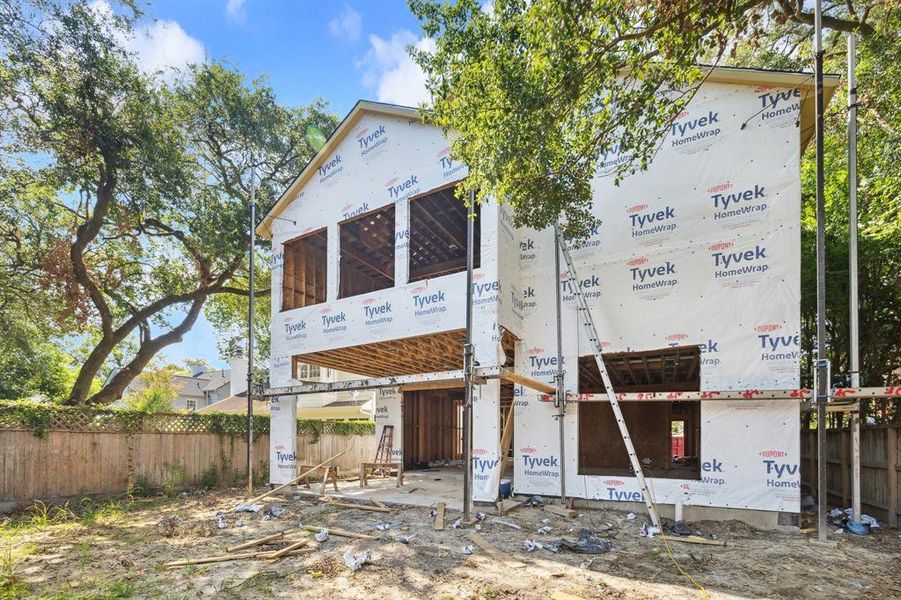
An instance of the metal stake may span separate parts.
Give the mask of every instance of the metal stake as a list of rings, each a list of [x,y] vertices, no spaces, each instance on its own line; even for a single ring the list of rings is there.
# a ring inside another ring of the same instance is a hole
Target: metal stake
[[[816,352],[818,373],[816,393],[817,407],[817,486],[818,508],[818,540],[826,541],[826,521],[827,495],[825,446],[826,442],[826,406],[829,384],[825,363],[827,357],[825,308],[825,216],[824,183],[824,115],[822,23],[822,0],[816,0],[815,9],[815,55],[816,115],[816,248],[817,348]]]
[[[857,96],[856,67],[856,37],[852,32],[848,37],[848,155],[849,203],[849,288],[850,386],[855,389],[860,387],[858,303],[858,226],[857,203]],[[852,519],[859,523],[861,514],[860,479],[860,404],[858,400],[858,410],[851,413],[852,459]]]
[[[472,340],[473,312],[472,306],[473,296],[474,244],[475,198],[474,191],[469,192],[469,205],[467,213],[467,240],[466,311],[466,340],[464,348],[464,382],[465,394],[463,424],[464,467],[464,481],[463,520],[469,522],[472,510],[472,423],[474,350]]]
[[[254,267],[255,247],[256,210],[255,197],[255,165],[251,172],[250,207],[250,236],[249,259],[249,289],[248,293],[249,303],[248,313],[247,376],[247,476],[248,494],[253,496],[253,363],[253,349],[254,331],[253,327],[254,311],[254,287],[255,271]]]

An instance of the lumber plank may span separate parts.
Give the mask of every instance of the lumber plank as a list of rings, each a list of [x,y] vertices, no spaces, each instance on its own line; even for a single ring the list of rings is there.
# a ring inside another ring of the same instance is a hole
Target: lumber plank
[[[282,549],[270,554],[272,555],[265,558],[280,558],[285,555],[294,550],[298,549],[311,543],[311,540],[307,539],[303,539],[292,543]]]
[[[713,540],[697,536],[689,535],[691,536],[668,536],[662,535],[661,537],[670,542],[681,542],[705,545],[726,546],[726,540]]]
[[[445,520],[446,502],[439,502],[436,506],[436,514],[435,519],[433,525],[433,529],[438,531],[444,530]]]
[[[256,546],[268,544],[281,539],[289,531],[282,531],[256,540],[252,540],[235,546],[227,547],[225,552],[233,552]]]
[[[545,504],[543,508],[547,512],[561,516],[567,518],[573,518],[577,516],[577,511],[560,506],[557,505]]]
[[[321,467],[326,465],[347,453],[346,450],[335,455],[301,474],[288,482],[270,490],[263,494],[248,500],[247,503],[252,504],[269,496],[280,490],[293,485]]]
[[[374,536],[366,534],[354,532],[342,529],[310,525],[308,526],[304,526],[302,529],[313,532],[318,532],[322,529],[328,529],[330,535],[349,538],[367,540],[377,540],[378,538]]]
[[[378,500],[371,497],[370,501],[377,506],[381,508],[388,508],[385,504]]]
[[[487,554],[492,558],[502,563],[511,568],[526,568],[526,564],[513,558],[490,543],[480,534],[474,531],[470,531],[467,536]]]
[[[376,512],[387,513],[392,513],[393,509],[367,505],[350,503],[340,502],[335,501],[328,497],[320,497],[320,500],[332,506]]]
[[[506,514],[512,510],[522,505],[522,503],[518,501],[507,499],[505,499],[498,502],[497,505],[498,514],[502,516]]]

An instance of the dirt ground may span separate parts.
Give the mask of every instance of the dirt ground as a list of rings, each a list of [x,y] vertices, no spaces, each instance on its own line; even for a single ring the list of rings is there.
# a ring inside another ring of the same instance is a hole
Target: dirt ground
[[[700,522],[692,526],[727,543],[726,547],[671,543],[672,557],[660,538],[646,539],[638,535],[641,519],[627,520],[625,512],[585,511],[572,520],[534,508],[518,508],[501,520],[521,526],[517,530],[489,515],[481,524],[481,536],[507,555],[500,560],[476,546],[470,556],[462,552],[472,528],[451,528],[459,512],[448,511],[445,531],[435,531],[427,508],[400,508],[395,515],[336,507],[310,500],[281,499],[272,503],[288,510],[283,516],[265,521],[262,514],[244,515],[245,526],[236,528],[233,509],[241,497],[238,490],[184,494],[171,498],[71,502],[65,507],[38,506],[7,518],[0,529],[0,590],[4,597],[78,598],[298,598],[496,598],[545,599],[560,591],[584,598],[700,598],[704,593],[677,568],[673,561],[713,598],[901,598],[901,538],[897,530],[876,530],[868,537],[833,536],[836,546],[811,544],[810,535],[758,531],[738,522]],[[224,548],[302,525],[340,528],[378,536],[375,542],[332,536],[314,552],[277,561],[246,560],[167,568],[164,562],[224,554]],[[614,547],[605,554],[592,556],[542,549],[527,553],[522,545],[526,537],[543,543],[563,537],[575,540],[581,527],[610,537]],[[344,563],[346,550],[371,551],[371,562],[354,573]],[[222,511],[229,528],[217,530],[215,514]],[[391,540],[397,534],[412,538],[407,545]],[[550,534],[535,533],[549,518]],[[384,521],[392,525],[386,532],[375,527]]]

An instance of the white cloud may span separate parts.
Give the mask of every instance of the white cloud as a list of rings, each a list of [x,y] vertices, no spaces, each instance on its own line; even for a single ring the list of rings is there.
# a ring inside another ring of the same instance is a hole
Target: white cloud
[[[180,69],[190,64],[204,62],[207,54],[202,43],[185,32],[177,22],[158,20],[148,25],[135,28],[135,36],[126,42],[126,47],[137,55],[140,68],[147,73],[172,69]]]
[[[246,0],[227,0],[226,7],[226,12],[228,19],[235,23],[243,23],[246,18],[246,12],[245,8]]]
[[[345,5],[340,14],[328,23],[328,28],[331,35],[336,38],[352,41],[356,41],[360,38],[362,31],[362,16],[349,6]]]
[[[205,62],[206,54],[203,43],[187,34],[177,21],[156,20],[151,22],[136,24],[132,37],[124,37],[119,40],[126,51],[135,54],[140,69],[146,73],[162,71],[168,76],[172,75],[171,69],[181,69],[192,63]],[[95,0],[88,6],[101,18],[111,18],[113,11],[107,0]]]
[[[391,103],[415,106],[430,99],[425,87],[426,77],[422,70],[410,57],[406,48],[411,45],[419,50],[432,51],[436,48],[434,42],[431,38],[419,38],[407,29],[392,33],[390,39],[386,40],[376,35],[369,35],[370,50],[360,64],[365,70],[363,80],[364,85],[376,90],[377,100]]]

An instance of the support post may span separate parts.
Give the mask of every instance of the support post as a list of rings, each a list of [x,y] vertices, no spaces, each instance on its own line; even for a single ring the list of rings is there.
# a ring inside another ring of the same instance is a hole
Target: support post
[[[564,382],[562,331],[562,291],[560,283],[560,248],[555,238],[555,264],[554,281],[556,292],[556,328],[557,360],[555,405],[558,410],[557,416],[559,433],[560,489],[561,502],[565,505],[567,501],[565,482],[565,420],[566,398]]]
[[[475,191],[470,191],[467,213],[467,245],[466,306],[465,310],[466,336],[463,361],[465,398],[464,402],[463,421],[464,481],[463,520],[469,522],[472,510],[472,428],[473,394],[474,351],[473,342],[473,310],[472,306],[473,296],[474,243]]]
[[[825,211],[824,188],[824,114],[822,23],[822,0],[816,0],[815,9],[815,52],[816,118],[815,122],[816,142],[816,262],[817,336],[816,366],[818,373],[816,390],[817,422],[818,540],[826,541],[826,517],[827,505],[826,462],[825,450],[826,440],[826,404],[829,386],[825,363],[827,355],[826,344],[825,299]]]
[[[859,342],[858,271],[857,161],[857,94],[856,71],[856,36],[852,32],[848,37],[848,143],[849,215],[849,295],[850,387],[860,388]],[[851,491],[852,520],[860,522],[861,512],[860,479],[860,404],[858,400],[858,410],[851,413],[851,468],[852,472]]]
[[[256,209],[255,200],[255,169],[252,165],[250,191],[250,231],[249,260],[248,318],[247,369],[247,477],[248,495],[253,495],[253,367],[254,315],[254,286],[255,270],[254,266],[255,250]]]

